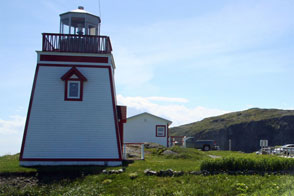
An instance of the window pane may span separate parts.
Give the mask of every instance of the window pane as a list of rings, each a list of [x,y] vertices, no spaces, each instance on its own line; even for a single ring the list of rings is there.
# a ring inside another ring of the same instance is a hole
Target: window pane
[[[157,136],[164,136],[165,128],[163,127],[157,127]]]
[[[78,98],[79,96],[79,83],[77,82],[70,82],[69,85],[69,97],[74,97]]]

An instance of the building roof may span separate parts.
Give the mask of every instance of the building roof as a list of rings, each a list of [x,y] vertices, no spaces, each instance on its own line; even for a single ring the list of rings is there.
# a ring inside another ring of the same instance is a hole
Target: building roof
[[[97,18],[99,21],[100,23],[101,21],[100,17],[93,14],[83,9],[85,8],[83,6],[79,6],[78,9],[73,10],[60,14],[60,16],[66,15],[69,14],[85,14],[90,15]]]
[[[126,119],[128,120],[142,115],[148,115],[162,120],[166,121],[168,124],[168,125],[172,124],[172,121],[165,119],[161,117],[156,116],[147,112],[146,112],[132,116]]]
[[[63,80],[67,80],[70,79],[71,76],[75,75],[77,76],[79,80],[86,81],[87,81],[87,78],[74,66],[60,78]]]

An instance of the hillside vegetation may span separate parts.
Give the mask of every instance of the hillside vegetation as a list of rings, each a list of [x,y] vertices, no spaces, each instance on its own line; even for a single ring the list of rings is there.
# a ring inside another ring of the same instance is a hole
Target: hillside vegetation
[[[177,127],[170,128],[171,135],[192,136],[200,132],[204,133],[209,131],[225,129],[233,125],[260,121],[285,117],[286,116],[294,116],[294,110],[287,110],[269,109],[265,109],[254,108],[247,110],[238,112],[234,112],[214,117],[206,118],[201,121],[188,124]]]

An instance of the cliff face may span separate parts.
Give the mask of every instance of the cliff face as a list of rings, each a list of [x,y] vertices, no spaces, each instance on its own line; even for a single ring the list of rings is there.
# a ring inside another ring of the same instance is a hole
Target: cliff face
[[[260,149],[260,140],[268,140],[268,145],[271,146],[282,145],[290,143],[294,143],[294,111],[286,110],[272,110],[252,109],[246,111],[228,114],[216,117],[205,119],[202,121],[178,127],[172,128],[171,131],[173,135],[183,135],[192,136],[198,139],[214,139],[222,150],[229,150],[229,140],[231,140],[231,149],[235,151],[252,152]],[[245,116],[245,120],[240,116]],[[238,115],[238,120],[233,120],[237,117]]]

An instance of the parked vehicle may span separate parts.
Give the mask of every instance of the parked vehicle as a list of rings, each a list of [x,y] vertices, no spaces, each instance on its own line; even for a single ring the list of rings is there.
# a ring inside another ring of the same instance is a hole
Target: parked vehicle
[[[284,155],[289,156],[294,154],[294,144],[285,144],[287,145],[283,145],[281,148]]]
[[[285,148],[294,147],[294,144],[288,144],[281,146],[281,148]]]
[[[202,149],[203,151],[216,150],[219,148],[216,145],[216,141],[214,140],[196,140],[196,139],[192,137],[188,137],[185,141],[186,145],[187,148],[191,148]]]

